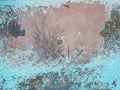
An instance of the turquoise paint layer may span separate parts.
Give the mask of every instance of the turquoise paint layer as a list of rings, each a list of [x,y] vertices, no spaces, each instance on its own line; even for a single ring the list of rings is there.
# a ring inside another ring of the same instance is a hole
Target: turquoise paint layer
[[[117,54],[111,53],[109,57],[107,57],[103,58],[103,56],[99,56],[95,58],[94,57],[94,61],[88,64],[82,66],[80,65],[72,65],[66,66],[66,65],[69,61],[67,58],[63,61],[65,61],[64,63],[65,65],[61,64],[60,65],[57,61],[49,65],[52,66],[52,64],[57,64],[53,67],[48,67],[44,65],[35,66],[31,65],[35,62],[26,61],[26,64],[24,64],[20,66],[14,67],[14,63],[10,62],[10,59],[8,58],[6,58],[1,55],[0,58],[0,81],[2,81],[2,78],[6,79],[6,84],[0,85],[4,88],[11,88],[14,90],[16,89],[17,90],[16,85],[20,82],[25,80],[23,79],[27,79],[35,76],[40,73],[42,74],[43,73],[54,72],[58,72],[60,73],[62,68],[65,68],[66,70],[66,72],[65,73],[69,75],[69,74],[72,75],[71,80],[72,80],[76,77],[78,77],[78,79],[79,80],[74,82],[79,82],[79,81],[83,82],[87,76],[83,76],[81,80],[80,77],[81,76],[77,76],[76,68],[79,67],[81,67],[83,71],[87,68],[90,70],[95,69],[95,71],[101,75],[101,78],[96,78],[98,82],[99,81],[100,81],[109,83],[110,87],[113,87],[112,83],[114,79],[115,81],[116,79],[117,85],[115,88],[115,90],[119,90],[120,88],[120,72],[118,72],[118,71],[120,67],[120,58],[119,54]],[[25,5],[33,6],[34,4],[36,7],[39,6],[53,5],[52,6],[60,5],[60,3],[64,3],[68,0],[38,0],[23,0],[25,1],[17,0],[7,0],[3,1],[0,1],[0,4],[3,5],[14,5],[14,7],[15,9],[25,7]],[[107,5],[110,6],[114,4],[118,4],[120,3],[119,0],[99,0],[99,2]],[[88,0],[70,0],[73,2],[82,2],[89,3]],[[95,79],[89,78],[88,82],[91,82]],[[93,76],[97,73],[93,73],[92,75],[91,73],[91,77],[95,77]],[[13,75],[16,79],[14,81],[12,77]],[[91,0],[93,2],[98,0]],[[73,88],[78,88],[76,87],[71,87]],[[74,90],[76,89],[72,89]]]

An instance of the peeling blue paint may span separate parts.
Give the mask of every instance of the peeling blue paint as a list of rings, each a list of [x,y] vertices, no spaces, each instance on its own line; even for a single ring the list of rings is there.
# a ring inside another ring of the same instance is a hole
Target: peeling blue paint
[[[113,90],[119,90],[120,88],[120,74],[119,70],[120,66],[120,58],[119,53],[109,53],[111,54],[107,57],[103,58],[104,57],[100,55],[92,59],[94,61],[84,65],[75,65],[73,64],[69,65],[65,63],[69,63],[71,60],[67,58],[64,58],[64,64],[58,63],[58,59],[54,62],[49,64],[49,67],[43,63],[41,63],[38,65],[33,66],[34,62],[34,60],[32,61],[26,60],[29,58],[25,58],[25,63],[21,65],[15,66],[13,65],[17,64],[11,61],[10,57],[7,57],[0,55],[0,86],[4,89],[8,89],[12,88],[14,90],[18,90],[18,84],[30,78],[32,78],[39,74],[41,74],[51,72],[58,72],[60,77],[62,77],[61,71],[64,67],[65,71],[65,74],[69,76],[69,81],[70,79],[73,83],[77,83],[77,85],[74,85],[70,87],[70,90],[85,90],[85,86],[87,89],[91,82],[91,84],[95,81],[101,81],[102,83],[106,83],[110,84],[106,87],[113,88]],[[54,6],[58,5],[58,6],[62,3],[67,3],[65,2],[69,0],[33,0],[23,0],[25,1],[17,0],[3,0],[5,1],[0,1],[0,4],[3,5],[14,5],[14,8],[21,8],[26,6],[24,5],[37,6],[43,6],[50,5]],[[99,0],[100,3],[107,4],[105,5],[111,6],[114,4],[120,4],[120,1],[118,0]],[[88,0],[71,0],[71,2],[82,2],[89,3]],[[82,77],[78,75],[78,69],[79,67],[79,71],[84,72],[83,76]],[[112,84],[115,79],[116,83],[116,87]],[[49,81],[49,79],[43,79],[46,80],[44,83]],[[91,0],[91,2],[98,1],[98,0]],[[17,53],[15,54],[19,56],[19,53]],[[26,57],[30,56],[31,55],[26,55]],[[93,71],[95,72],[88,72],[90,71],[94,70]],[[87,83],[87,85],[84,85],[84,83]],[[36,53],[34,56],[37,57]],[[90,77],[87,79],[88,75]],[[102,85],[101,87],[98,88],[102,88]],[[18,59],[18,58],[19,57],[15,58]],[[21,52],[23,51],[18,51]],[[26,52],[27,53],[30,51]],[[13,57],[12,55],[11,57]],[[35,57],[34,59],[36,59]],[[54,65],[55,63],[55,67]],[[76,78],[78,79],[75,79]]]

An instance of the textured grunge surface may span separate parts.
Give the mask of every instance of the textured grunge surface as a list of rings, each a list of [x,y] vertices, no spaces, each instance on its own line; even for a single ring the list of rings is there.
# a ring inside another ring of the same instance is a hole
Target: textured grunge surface
[[[0,90],[120,90],[120,75],[119,71],[120,65],[120,5],[120,0],[0,0],[0,62]]]

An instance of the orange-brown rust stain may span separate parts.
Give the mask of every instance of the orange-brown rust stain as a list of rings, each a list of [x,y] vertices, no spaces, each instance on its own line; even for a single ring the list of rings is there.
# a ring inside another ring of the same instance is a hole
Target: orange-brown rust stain
[[[78,48],[84,48],[85,51],[92,52],[96,52],[95,50],[103,45],[103,39],[100,35],[99,33],[104,27],[104,22],[108,20],[109,18],[106,12],[105,11],[105,6],[98,3],[91,4],[79,3],[80,4],[72,3],[67,3],[68,6],[69,4],[69,8],[65,7],[66,6],[62,6],[59,8],[54,8],[50,9],[46,15],[45,16],[45,23],[50,26],[54,26],[58,25],[59,29],[58,28],[58,32],[61,30],[65,30],[64,39],[63,43],[65,50],[66,53],[67,51],[67,46],[71,47],[70,48],[71,54],[75,53],[77,47]],[[22,23],[22,26],[25,30],[26,28],[26,36],[22,37],[17,37],[19,38],[15,39],[12,38],[13,43],[16,43],[18,48],[24,47],[25,48],[29,47],[33,42],[32,36],[34,31],[35,30],[31,29],[30,22],[34,20],[37,20],[39,23],[40,18],[38,17],[40,17],[39,10],[35,15],[30,18],[27,17],[23,19],[25,19],[26,23]]]

